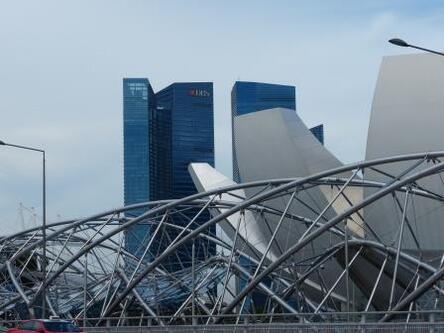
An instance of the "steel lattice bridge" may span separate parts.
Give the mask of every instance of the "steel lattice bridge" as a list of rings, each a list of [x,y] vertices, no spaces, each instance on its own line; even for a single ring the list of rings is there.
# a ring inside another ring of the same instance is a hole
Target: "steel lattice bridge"
[[[181,199],[151,202],[114,209],[86,218],[53,223],[47,226],[47,254],[46,271],[42,273],[42,231],[39,226],[0,238],[0,313],[21,319],[38,316],[42,302],[42,276],[46,275],[46,303],[50,313],[70,318],[98,318],[144,316],[161,325],[180,322],[191,316],[206,318],[201,324],[221,323],[227,315],[235,323],[247,314],[266,314],[267,320],[287,314],[296,319],[303,313],[303,321],[320,320],[330,313],[383,311],[379,321],[391,321],[396,311],[405,311],[404,319],[409,320],[409,312],[442,310],[444,289],[442,284],[444,252],[429,246],[422,235],[428,227],[417,224],[425,216],[436,216],[444,207],[444,183],[440,174],[444,171],[444,151],[397,156],[351,164],[302,178],[266,180],[220,187]],[[137,225],[146,229],[138,249],[129,250],[125,242]],[[316,200],[318,192],[329,193],[328,200]],[[131,212],[142,209],[144,214],[132,216]]]

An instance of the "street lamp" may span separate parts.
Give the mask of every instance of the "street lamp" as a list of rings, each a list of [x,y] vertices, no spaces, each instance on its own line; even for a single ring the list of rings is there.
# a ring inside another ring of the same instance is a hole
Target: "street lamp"
[[[31,151],[38,152],[42,154],[43,170],[43,180],[42,199],[43,203],[42,232],[43,251],[42,270],[43,274],[42,283],[42,318],[46,318],[46,258],[47,260],[46,253],[46,164],[45,151],[41,149],[30,147],[6,143],[0,140],[0,146],[7,146]]]
[[[409,44],[403,40],[402,39],[394,38],[392,40],[391,38],[388,42],[397,46],[404,47],[409,47],[424,51],[435,54],[439,55],[444,56],[444,53],[424,48],[414,45]]]

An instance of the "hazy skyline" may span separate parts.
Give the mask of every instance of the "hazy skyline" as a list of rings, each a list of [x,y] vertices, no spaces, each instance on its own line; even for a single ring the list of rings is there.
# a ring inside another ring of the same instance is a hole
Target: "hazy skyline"
[[[386,43],[389,38],[398,37],[430,48],[441,49],[444,8],[440,1],[218,1],[1,1],[0,6],[0,38],[2,49],[0,56],[0,139],[8,142],[44,148],[47,152],[48,182],[48,220],[54,220],[59,213],[63,219],[86,215],[123,205],[122,77],[147,77],[156,91],[173,82],[190,81],[213,81],[214,87],[216,168],[231,177],[231,152],[230,93],[235,80],[267,82],[296,85],[297,112],[309,127],[324,123],[326,147],[345,163],[363,159],[371,104],[379,66],[383,56],[413,52]],[[17,229],[17,210],[19,203],[40,209],[41,163],[38,155],[0,146],[0,217],[4,228]]]

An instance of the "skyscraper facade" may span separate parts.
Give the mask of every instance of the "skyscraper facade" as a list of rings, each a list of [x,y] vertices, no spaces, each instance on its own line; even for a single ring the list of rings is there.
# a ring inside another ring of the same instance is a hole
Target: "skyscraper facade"
[[[150,164],[149,153],[150,115],[155,107],[155,97],[148,79],[138,79],[123,79],[123,120],[124,142],[124,201],[125,205],[129,205],[146,201],[150,199],[149,186],[149,162]]]
[[[153,177],[153,185],[156,195],[153,199],[183,198],[197,192],[188,170],[188,165],[192,162],[205,162],[214,167],[214,136],[213,113],[213,85],[209,82],[198,82],[194,83],[174,83],[156,93],[157,114],[163,114],[163,119],[167,119],[168,126],[162,125],[164,134],[166,129],[169,131],[167,135],[170,146],[165,158],[159,161],[159,167],[152,170],[156,173],[161,173],[167,170],[169,183],[160,177]],[[191,266],[192,245],[188,244],[179,248],[175,254],[166,259],[165,268],[170,271],[174,271]],[[215,247],[210,248],[201,240],[197,240],[195,246],[195,258],[204,258],[204,251],[215,251]],[[181,218],[177,217],[174,223],[186,226],[198,211],[190,210],[183,213]],[[163,136],[153,131],[153,144],[152,151],[157,152],[163,152],[164,148],[160,146],[163,140],[157,140]],[[194,222],[193,227],[209,219],[209,213],[204,211]],[[178,235],[171,231],[168,237],[173,239]],[[161,244],[158,248],[162,249],[165,246]],[[159,193],[158,189],[164,189]]]
[[[149,170],[150,160],[149,138],[150,132],[150,114],[155,110],[155,98],[154,93],[148,79],[144,78],[125,78],[123,81],[123,125],[124,157],[124,205],[130,205],[148,201],[150,198],[150,190],[149,186],[150,178],[150,174]],[[140,224],[129,229],[126,235],[126,249],[135,254],[140,246],[136,244],[143,243],[143,238],[148,230],[146,226]],[[144,209],[136,209],[129,212],[129,215],[136,216],[143,213]]]
[[[171,168],[172,164],[172,141],[171,128],[172,124],[171,117],[171,111],[172,110],[157,106],[150,115],[150,147],[149,151],[150,161],[149,169],[150,173],[150,181],[149,185],[150,189],[150,200],[158,200],[171,198],[172,194],[172,172]]]
[[[195,83],[174,83],[160,91],[156,93],[156,97],[158,112],[169,113],[171,127],[170,132],[171,147],[169,161],[169,166],[171,174],[171,184],[169,198],[181,198],[197,192],[187,169],[190,162],[206,162],[214,167],[214,136],[213,113],[213,85],[209,82],[197,82]],[[159,147],[155,146],[153,150],[159,150]],[[166,199],[160,197],[154,199]]]
[[[213,86],[211,82],[181,83],[174,83],[158,92],[154,93],[147,79],[124,79],[124,163],[125,205],[146,201],[179,198],[196,193],[195,187],[187,169],[190,162],[206,162],[214,167]],[[126,249],[135,254],[142,254],[146,241],[150,236],[150,227],[143,222],[128,230],[125,240]],[[185,246],[178,250],[178,254],[173,256],[167,269],[174,270],[187,267],[190,261],[191,246]],[[157,251],[161,251],[170,237],[171,242],[176,235],[168,234],[164,240],[164,244],[156,243]],[[173,223],[187,225],[187,214],[182,214],[183,220],[177,220]],[[134,216],[140,215],[145,210],[135,210],[130,213]],[[196,223],[208,218],[204,213]],[[197,244],[197,257],[201,247]]]
[[[236,81],[231,92],[232,111],[232,115],[236,116],[267,109],[279,107],[296,110],[296,92],[294,86],[265,83],[240,81]]]

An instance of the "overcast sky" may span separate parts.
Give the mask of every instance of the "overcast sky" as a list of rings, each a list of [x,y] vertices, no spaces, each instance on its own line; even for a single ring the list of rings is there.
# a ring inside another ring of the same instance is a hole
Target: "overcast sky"
[[[394,47],[385,42],[392,37],[399,37],[430,48],[443,49],[444,7],[441,1],[252,1],[169,1],[109,0],[37,1],[1,0],[0,8],[0,139],[13,143],[42,147],[47,150],[48,198],[48,220],[86,215],[123,205],[122,77],[148,77],[156,91],[175,81],[214,81],[216,167],[231,177],[230,91],[235,80],[247,80],[295,85],[297,92],[297,111],[309,127],[324,122],[326,146],[345,163],[363,159],[372,97],[380,63],[383,56],[411,51]],[[41,210],[41,166],[39,154],[2,147],[0,151],[0,219],[3,232],[20,228],[18,209],[19,203]]]

